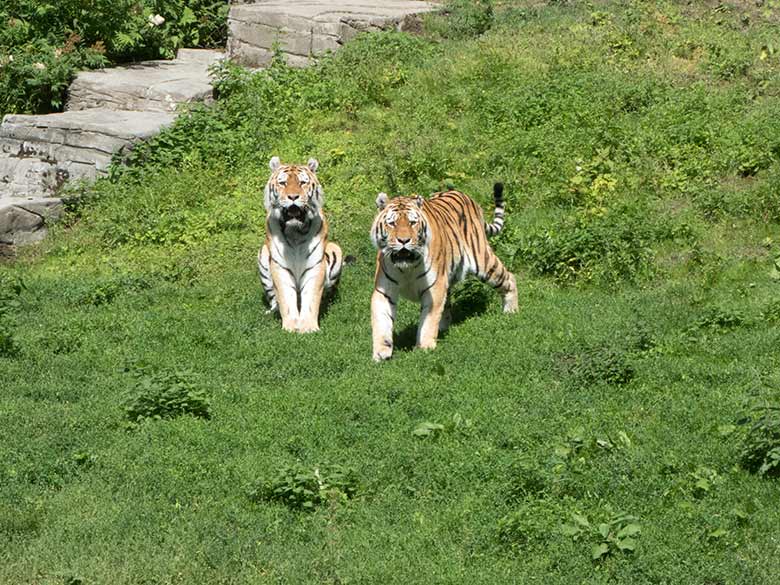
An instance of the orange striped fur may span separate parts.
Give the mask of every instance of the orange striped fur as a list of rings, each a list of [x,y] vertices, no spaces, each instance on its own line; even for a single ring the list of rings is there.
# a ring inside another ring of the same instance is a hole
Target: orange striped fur
[[[264,203],[266,210],[266,240],[258,255],[258,267],[261,281],[271,312],[279,312],[284,330],[306,333],[319,330],[318,320],[321,301],[324,293],[338,284],[342,266],[342,252],[338,245],[328,241],[328,225],[322,209],[324,201],[322,188],[316,174],[318,162],[311,158],[306,166],[282,164],[277,156],[270,160],[271,175],[265,189]]]
[[[481,208],[468,196],[458,191],[437,192],[428,199],[420,197],[397,197],[388,201],[387,195],[381,192],[377,198],[378,213],[372,227],[372,240],[378,251],[376,264],[375,285],[371,306],[374,361],[391,358],[393,348],[393,328],[398,300],[402,296],[422,304],[417,337],[418,348],[435,349],[438,333],[448,326],[451,317],[446,297],[450,287],[471,274],[497,289],[503,296],[504,312],[516,312],[518,305],[516,279],[496,255],[488,243],[487,236],[497,234],[504,224],[503,186],[498,182],[494,187],[495,208],[493,222],[486,223]]]

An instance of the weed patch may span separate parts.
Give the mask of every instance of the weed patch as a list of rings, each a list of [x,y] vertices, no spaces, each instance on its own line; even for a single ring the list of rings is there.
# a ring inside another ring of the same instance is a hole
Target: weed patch
[[[513,547],[525,547],[543,543],[555,535],[560,521],[559,510],[549,501],[542,499],[531,499],[523,502],[515,509],[501,518],[498,522],[497,531],[499,541],[506,546]]]
[[[573,283],[577,281],[602,283],[635,282],[649,276],[653,271],[654,245],[658,240],[658,233],[637,211],[627,211],[621,212],[599,212],[595,215],[580,213],[570,216],[559,222],[556,226],[544,229],[521,239],[521,244],[517,251],[517,256],[528,264],[533,271],[540,275],[549,275],[563,283]]]
[[[636,550],[637,539],[641,533],[641,528],[636,517],[626,514],[610,512],[606,521],[593,523],[585,516],[577,513],[573,513],[571,522],[563,526],[561,530],[564,535],[570,536],[576,541],[591,543],[591,559],[595,562],[601,561],[608,557],[623,553],[631,553]]]
[[[746,433],[740,455],[740,459],[743,466],[750,471],[759,475],[780,477],[780,407],[770,406],[759,410],[752,416],[751,424]]]
[[[611,347],[600,346],[561,356],[561,360],[564,369],[572,384],[577,386],[586,387],[595,384],[604,384],[616,386],[621,386],[629,383],[635,377],[635,370],[631,363],[628,352]]]
[[[322,504],[332,501],[352,499],[359,493],[359,484],[356,473],[352,469],[339,465],[326,465],[313,468],[297,463],[283,468],[271,478],[263,481],[250,490],[249,499],[255,502],[279,502],[294,510],[312,510]]]
[[[436,15],[428,16],[425,21],[426,29],[429,33],[450,39],[462,39],[479,36],[490,29],[494,21],[494,10],[492,0],[447,0],[444,6],[442,15]]]
[[[20,297],[23,291],[26,287],[21,278],[7,276],[0,273],[0,358],[4,357],[9,358],[15,357],[20,354],[21,348],[15,337],[15,323],[13,315],[21,306]]]
[[[723,331],[737,328],[748,324],[748,319],[743,311],[731,307],[723,306],[717,307],[711,307],[704,311],[702,315],[695,321],[695,327],[699,329],[706,329],[718,331]]]
[[[206,393],[193,382],[191,374],[187,372],[169,371],[154,372],[143,366],[132,371],[135,381],[133,393],[126,401],[124,408],[125,417],[132,428],[142,422],[174,418],[185,415],[206,419],[211,419],[211,402]]]

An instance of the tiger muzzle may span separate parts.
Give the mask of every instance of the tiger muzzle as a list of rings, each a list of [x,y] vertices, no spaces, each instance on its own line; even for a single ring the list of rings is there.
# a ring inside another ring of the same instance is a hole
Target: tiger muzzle
[[[293,221],[297,221],[301,222],[305,221],[306,217],[306,210],[303,206],[293,205],[282,208],[282,218],[284,222]]]
[[[416,251],[405,248],[401,248],[390,253],[390,258],[393,263],[400,264],[407,264],[415,262],[420,258],[420,254]]]

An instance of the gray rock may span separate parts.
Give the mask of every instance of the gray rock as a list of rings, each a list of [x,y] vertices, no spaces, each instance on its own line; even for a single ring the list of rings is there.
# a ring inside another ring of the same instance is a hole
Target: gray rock
[[[171,61],[148,61],[122,67],[80,72],[69,88],[68,110],[102,109],[174,112],[179,105],[197,102],[208,102],[212,100],[212,91],[208,70],[209,66],[222,58],[223,54],[217,51],[188,50],[179,52],[179,58]]]
[[[285,0],[266,0],[249,4],[238,4],[231,7],[228,19],[229,34],[228,53],[231,59],[245,66],[256,67],[267,65],[272,56],[274,44],[277,43],[291,66],[304,66],[328,51],[334,51],[361,31],[400,29],[411,26],[418,15],[439,9],[437,5],[430,2],[411,0],[308,0],[293,2]]]
[[[20,245],[39,241],[44,238],[47,232],[46,223],[53,220],[61,215],[63,207],[61,199],[55,198],[7,198],[0,201],[0,245]]]
[[[175,118],[175,114],[159,112],[116,111],[102,108],[45,115],[7,115],[0,126],[0,201],[9,196],[49,196],[66,179],[93,179],[105,173],[114,155],[127,151],[137,142],[157,134],[161,128],[172,123]]]

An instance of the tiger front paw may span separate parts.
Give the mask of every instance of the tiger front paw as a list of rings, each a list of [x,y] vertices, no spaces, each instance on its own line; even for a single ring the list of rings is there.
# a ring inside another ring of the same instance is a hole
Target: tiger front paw
[[[380,343],[375,343],[373,353],[373,360],[376,362],[386,361],[392,357],[393,348],[392,341],[384,340]]]
[[[380,362],[388,360],[392,357],[392,349],[383,349],[378,352],[374,352],[373,357],[374,362]]]
[[[296,330],[297,332],[302,333],[308,333],[319,332],[320,329],[317,323],[310,324],[301,323]]]

